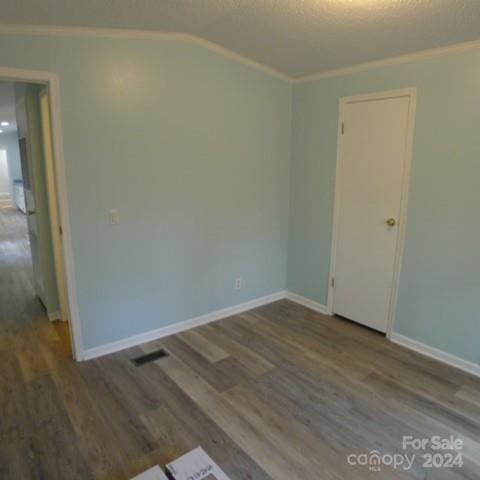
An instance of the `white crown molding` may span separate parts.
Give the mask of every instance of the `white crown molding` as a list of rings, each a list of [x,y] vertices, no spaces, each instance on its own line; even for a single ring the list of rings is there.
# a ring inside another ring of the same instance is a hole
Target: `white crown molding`
[[[322,304],[302,296],[289,291],[287,291],[285,297],[285,298],[322,314],[327,314],[327,307]]]
[[[223,309],[219,310],[186,320],[120,340],[89,349],[84,350],[82,360],[88,360],[129,348],[151,341],[175,334],[238,314],[285,298],[286,292],[280,291],[275,293]]]
[[[457,368],[475,376],[480,377],[480,364],[474,363],[466,360],[459,357],[423,343],[400,334],[393,332],[390,339],[393,342],[397,344],[444,363]]]
[[[52,26],[16,25],[0,24],[0,34],[34,35],[53,36],[90,37],[117,39],[148,40],[165,40],[186,42],[199,45],[205,48],[250,67],[290,83],[292,82],[292,78],[287,75],[269,67],[203,38],[190,34],[175,32],[166,32],[146,30],[118,29],[78,27]]]
[[[10,34],[31,35],[93,37],[119,39],[157,39],[183,41],[198,45],[270,75],[294,84],[347,75],[391,65],[420,61],[448,55],[461,53],[467,50],[480,47],[480,40],[471,41],[444,46],[391,57],[332,70],[296,77],[290,76],[203,38],[188,33],[112,28],[96,28],[84,27],[8,24],[0,24],[0,34]]]
[[[347,75],[363,71],[379,68],[386,66],[426,60],[448,55],[461,53],[467,50],[475,48],[480,48],[480,40],[472,41],[455,44],[447,46],[424,50],[374,61],[354,65],[333,70],[292,78],[292,83],[302,83],[334,77]]]

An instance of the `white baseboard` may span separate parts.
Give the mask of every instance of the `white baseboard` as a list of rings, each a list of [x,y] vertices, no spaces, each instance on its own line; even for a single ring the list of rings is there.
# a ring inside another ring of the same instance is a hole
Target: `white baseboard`
[[[322,314],[327,314],[327,307],[324,305],[289,291],[280,291],[275,293],[233,306],[196,317],[130,337],[86,350],[82,354],[81,360],[87,360],[102,356],[178,333],[256,308],[285,298]],[[480,377],[480,365],[466,360],[405,336],[394,332],[391,336],[390,340],[395,343],[474,375]],[[60,312],[53,312],[48,315],[50,320],[60,319]]]
[[[393,342],[400,345],[432,358],[462,370],[475,376],[480,377],[480,365],[463,359],[459,357],[423,343],[397,333],[393,332],[390,339]]]
[[[206,324],[244,312],[251,309],[277,301],[286,298],[286,291],[281,291],[230,307],[209,313],[170,325],[153,330],[120,340],[89,349],[84,350],[80,360],[88,360],[142,344],[151,341],[155,340]]]
[[[327,314],[327,307],[324,305],[312,300],[292,292],[286,291],[285,298],[299,304],[311,309],[315,311],[323,314]]]
[[[54,311],[56,312],[50,312],[47,314],[50,321],[54,321],[61,320],[61,313],[58,311]]]

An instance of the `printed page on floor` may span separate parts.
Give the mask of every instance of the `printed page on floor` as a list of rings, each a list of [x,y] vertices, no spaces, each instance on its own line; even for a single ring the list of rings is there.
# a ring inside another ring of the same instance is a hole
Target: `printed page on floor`
[[[167,465],[165,470],[176,480],[231,480],[223,471],[208,455],[200,446]]]
[[[159,466],[155,466],[131,479],[132,480],[168,480],[168,479],[162,471]]]

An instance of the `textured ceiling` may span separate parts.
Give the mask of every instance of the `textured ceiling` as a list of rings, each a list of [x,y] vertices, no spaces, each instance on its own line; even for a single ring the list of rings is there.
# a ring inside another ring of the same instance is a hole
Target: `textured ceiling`
[[[480,0],[134,0],[0,0],[0,23],[139,29],[189,33],[211,41],[242,55],[293,77],[298,77],[421,50],[480,38]]]

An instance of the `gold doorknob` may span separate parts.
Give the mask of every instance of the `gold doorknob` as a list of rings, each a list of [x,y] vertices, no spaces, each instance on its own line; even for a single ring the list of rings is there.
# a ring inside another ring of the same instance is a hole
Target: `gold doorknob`
[[[394,218],[390,218],[386,220],[386,224],[391,227],[396,225],[396,219]]]

